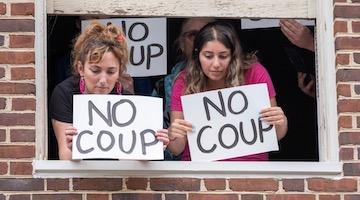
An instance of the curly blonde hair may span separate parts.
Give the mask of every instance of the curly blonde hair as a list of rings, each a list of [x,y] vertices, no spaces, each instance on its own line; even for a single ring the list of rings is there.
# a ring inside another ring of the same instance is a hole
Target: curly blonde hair
[[[238,38],[236,32],[232,26],[223,22],[212,22],[203,27],[197,35],[194,40],[193,50],[191,58],[187,64],[186,75],[186,87],[183,94],[192,94],[200,92],[203,92],[208,90],[206,83],[208,78],[204,73],[201,66],[199,58],[199,54],[206,43],[210,41],[218,41],[223,44],[226,48],[230,49],[231,55],[231,60],[227,69],[228,70],[225,79],[225,87],[230,87],[242,85],[245,83],[244,76],[246,69],[250,68],[251,64],[255,63],[257,59],[254,53],[252,54],[243,54],[241,46]]]
[[[118,27],[112,24],[104,25],[97,21],[95,21],[90,24],[88,28],[84,31],[76,38],[72,52],[72,56],[73,60],[72,66],[73,74],[77,77],[79,77],[79,73],[76,67],[79,61],[83,66],[88,58],[89,63],[96,63],[100,62],[105,52],[112,52],[118,60],[120,64],[119,76],[125,72],[126,72],[126,64],[128,63],[129,57],[128,49],[124,34],[122,30]]]

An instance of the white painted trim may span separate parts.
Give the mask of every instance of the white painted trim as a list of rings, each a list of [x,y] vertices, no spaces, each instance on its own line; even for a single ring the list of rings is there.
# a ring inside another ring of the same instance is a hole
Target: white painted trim
[[[73,15],[86,14],[119,15],[126,16],[177,16],[175,17],[182,16],[225,17],[248,17],[271,18],[315,18],[314,12],[315,10],[312,3],[316,0],[255,0],[215,0],[153,0],[149,1],[139,0],[78,0],[47,0],[52,3],[47,7],[47,12],[53,14],[75,14]]]
[[[317,49],[317,86],[318,95],[317,99],[318,111],[319,137],[319,151],[320,161],[331,162],[339,162],[339,151],[337,117],[337,107],[336,84],[335,52],[333,28],[334,24],[333,15],[333,2],[328,0],[318,0],[316,5],[317,7],[317,23],[316,29]]]
[[[35,0],[35,38],[35,73],[36,95],[36,107],[35,118],[36,140],[36,159],[47,159],[47,141],[48,135],[47,110],[47,75],[46,42],[47,35],[46,20],[46,1],[42,0]]]
[[[38,178],[61,177],[59,178],[82,177],[111,177],[120,176],[143,177],[220,177],[224,178],[249,177],[316,177],[318,176],[325,177],[336,177],[340,175],[342,171],[342,163],[314,162],[209,162],[205,163],[197,162],[175,161],[86,161],[48,161],[36,160],[33,162],[34,176]]]

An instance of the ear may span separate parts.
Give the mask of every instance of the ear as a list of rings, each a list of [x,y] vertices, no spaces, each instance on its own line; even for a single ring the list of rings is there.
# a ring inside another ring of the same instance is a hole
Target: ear
[[[77,70],[81,77],[84,76],[84,68],[83,64],[79,61],[77,63]]]

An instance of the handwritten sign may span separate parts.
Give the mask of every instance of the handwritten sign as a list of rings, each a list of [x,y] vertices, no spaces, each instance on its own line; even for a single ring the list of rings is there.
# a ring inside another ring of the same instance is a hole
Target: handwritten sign
[[[122,29],[126,36],[130,54],[129,63],[127,66],[127,72],[133,77],[143,77],[159,75],[163,75],[167,73],[167,42],[166,18],[112,18],[110,19],[105,19],[97,20],[101,23],[106,25],[109,22],[123,28]],[[90,24],[92,20],[82,20],[82,31]]]
[[[78,134],[73,138],[72,155],[74,159],[102,158],[125,159],[150,160],[163,159],[163,144],[156,139],[154,135],[157,130],[161,129],[163,124],[162,119],[162,101],[160,98],[131,95],[132,96],[120,95],[74,95],[73,118],[73,126],[77,128]]]
[[[274,127],[259,120],[259,112],[265,108],[270,107],[270,103],[266,84],[255,84],[224,89],[182,96],[182,102],[184,118],[193,124],[194,128],[193,132],[188,133],[188,140],[190,151],[192,161],[211,161],[237,157],[271,151],[278,150],[278,144]]]

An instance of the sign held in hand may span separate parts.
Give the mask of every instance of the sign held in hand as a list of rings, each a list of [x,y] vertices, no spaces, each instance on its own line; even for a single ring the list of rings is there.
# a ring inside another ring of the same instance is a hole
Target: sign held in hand
[[[270,102],[266,84],[255,84],[205,92],[183,96],[181,96],[184,115],[185,120],[189,121],[194,127],[194,131],[188,134],[188,140],[190,151],[192,161],[213,161],[243,156],[271,151],[278,150],[278,144],[274,127],[261,121],[259,117],[260,111],[265,108],[270,107]]]
[[[162,128],[162,101],[160,98],[139,96],[131,95],[132,96],[120,95],[74,95],[73,118],[73,126],[77,128],[78,133],[73,139],[73,159],[105,158],[116,159],[126,159],[149,160],[163,159],[163,144],[155,138],[156,131]]]

